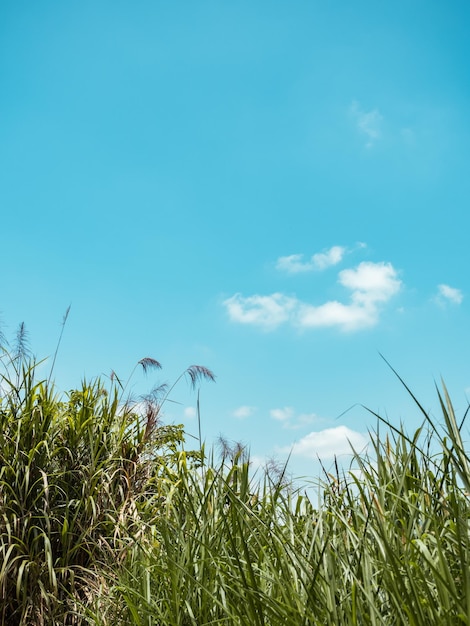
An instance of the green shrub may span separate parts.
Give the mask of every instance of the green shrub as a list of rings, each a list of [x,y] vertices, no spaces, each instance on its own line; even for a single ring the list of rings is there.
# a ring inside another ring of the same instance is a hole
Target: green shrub
[[[0,620],[2,625],[52,624],[81,624],[86,607],[100,597],[106,598],[106,583],[102,571],[105,563],[119,564],[129,544],[137,540],[146,528],[142,513],[147,508],[140,505],[158,494],[160,482],[172,479],[171,468],[178,448],[183,440],[183,426],[163,426],[159,420],[162,398],[153,393],[138,404],[121,402],[123,387],[115,382],[108,391],[100,381],[86,384],[60,398],[49,381],[35,382],[36,363],[27,363],[24,353],[11,355],[5,352],[3,358],[4,372],[1,376],[0,412]],[[186,371],[192,381],[213,375],[205,368],[193,366]],[[139,362],[143,368],[159,367],[158,362],[147,358]]]

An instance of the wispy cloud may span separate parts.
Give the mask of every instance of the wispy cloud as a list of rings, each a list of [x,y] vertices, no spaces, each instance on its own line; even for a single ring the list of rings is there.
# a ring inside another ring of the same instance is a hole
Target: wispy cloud
[[[336,327],[344,331],[354,331],[373,326],[378,323],[381,309],[400,289],[402,284],[394,267],[389,263],[362,262],[357,267],[340,271],[338,281],[342,286],[351,291],[350,300],[347,304],[333,300],[320,305],[314,305],[300,301],[296,298],[277,293],[265,296],[257,295],[245,297],[238,293],[223,302],[231,320],[238,323],[255,325],[265,330],[273,330],[286,322],[298,328]]]
[[[445,284],[438,284],[438,294],[437,299],[439,303],[449,302],[455,304],[461,304],[463,300],[463,294],[461,290],[451,287]]]
[[[275,293],[267,296],[259,295],[244,297],[238,293],[223,302],[231,320],[238,323],[255,325],[267,330],[272,330],[284,323],[288,321],[292,314],[298,306],[298,301],[294,298],[289,297],[279,293]]]
[[[366,147],[371,148],[377,140],[381,138],[382,134],[381,126],[382,126],[383,117],[377,109],[373,109],[369,111],[363,110],[357,101],[353,101],[350,107],[350,112],[356,124],[357,129],[366,137]]]
[[[297,415],[295,411],[292,407],[284,407],[282,408],[270,409],[270,417],[280,422],[284,428],[291,429],[298,429],[314,422],[323,421],[314,413],[302,413]]]
[[[327,250],[313,255],[308,261],[303,261],[304,255],[300,254],[295,254],[281,257],[277,260],[276,267],[278,269],[292,274],[313,271],[320,271],[337,264],[343,259],[346,249],[341,246],[334,246]]]
[[[272,409],[270,412],[271,417],[276,420],[283,422],[290,420],[294,416],[294,411],[292,407],[286,407],[282,408]]]
[[[253,415],[257,408],[253,406],[243,405],[234,410],[232,414],[235,418],[240,419],[245,419]]]
[[[328,459],[345,454],[351,454],[352,450],[351,446],[358,452],[362,451],[367,445],[368,441],[366,436],[343,425],[332,428],[328,428],[320,431],[316,431],[311,432],[290,447],[281,448],[281,452],[287,453],[312,459]]]

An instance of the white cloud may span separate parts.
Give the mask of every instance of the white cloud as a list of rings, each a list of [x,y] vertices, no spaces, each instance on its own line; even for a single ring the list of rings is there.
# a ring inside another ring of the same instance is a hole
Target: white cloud
[[[313,254],[309,261],[303,261],[303,254],[297,254],[281,257],[277,260],[276,268],[293,274],[298,273],[323,270],[331,266],[338,264],[343,259],[346,249],[341,246],[334,246],[324,252]]]
[[[400,290],[401,282],[397,277],[397,272],[390,263],[381,263],[363,262],[353,269],[345,269],[339,273],[339,283],[351,290],[351,303],[345,304],[335,301],[331,301],[319,306],[303,304],[299,312],[299,319],[301,327],[337,326],[346,331],[350,331],[373,326],[378,322],[379,314],[379,304],[386,302]]]
[[[320,270],[337,264],[341,261],[343,257],[345,252],[345,248],[338,246],[334,246],[326,251],[322,253],[317,253],[312,256],[312,263],[316,269]]]
[[[276,268],[282,271],[285,271],[289,273],[298,273],[311,271],[312,268],[310,263],[302,260],[304,255],[300,254],[292,254],[294,255],[284,256],[279,258],[276,264]]]
[[[439,284],[438,287],[438,298],[441,302],[444,300],[456,304],[461,304],[463,300],[463,294],[461,290],[451,287],[445,284]]]
[[[256,295],[245,297],[240,294],[236,294],[223,302],[232,321],[244,324],[251,324],[259,326],[267,330],[273,330],[281,324],[287,321],[297,305],[297,300],[279,293],[275,293],[267,296]]]
[[[368,111],[364,111],[360,106],[358,102],[353,101],[350,108],[350,112],[355,120],[358,130],[366,136],[366,147],[371,148],[377,140],[381,138],[382,133],[381,128],[383,117],[377,109],[375,109]]]
[[[189,419],[193,419],[196,417],[197,413],[196,408],[192,407],[186,407],[184,410],[184,417]]]
[[[396,271],[390,263],[361,262],[356,268],[340,271],[338,279],[340,284],[351,291],[350,302],[346,304],[333,300],[317,306],[277,293],[267,296],[256,295],[247,297],[237,294],[224,302],[231,320],[236,322],[257,325],[267,330],[272,330],[284,323],[303,328],[336,327],[344,331],[353,331],[373,326],[378,323],[381,306],[400,290],[401,284]]]
[[[396,271],[390,263],[383,263],[363,262],[353,269],[346,269],[340,272],[339,277],[339,282],[344,286],[355,291],[353,298],[358,301],[386,301],[400,289],[400,282],[396,276]]]
[[[357,452],[361,452],[366,446],[368,442],[368,438],[363,434],[359,432],[342,425],[337,427],[325,429],[320,431],[310,433],[289,447],[282,448],[282,452],[314,459],[326,459],[345,454],[351,454],[352,450],[351,445]]]
[[[324,418],[319,418],[316,414],[313,413],[309,414],[301,414],[297,416],[292,420],[287,421],[283,423],[284,428],[291,430],[296,430],[304,428],[308,425],[310,425],[314,422],[318,422],[325,421]]]
[[[283,408],[270,409],[270,417],[282,423],[283,428],[294,430],[299,429],[313,422],[323,421],[314,413],[304,413],[297,415],[292,407],[283,407]]]
[[[290,420],[294,415],[294,411],[292,407],[286,407],[282,408],[272,409],[270,412],[271,417],[274,419],[282,422]]]
[[[234,410],[232,414],[235,418],[240,419],[244,419],[250,417],[256,411],[256,407],[251,406],[243,405]]]
[[[346,305],[336,301],[331,301],[319,306],[304,304],[300,307],[298,317],[298,325],[303,328],[333,327],[337,327],[344,331],[352,331],[373,326],[378,322],[378,311],[376,307],[368,307],[351,304]]]

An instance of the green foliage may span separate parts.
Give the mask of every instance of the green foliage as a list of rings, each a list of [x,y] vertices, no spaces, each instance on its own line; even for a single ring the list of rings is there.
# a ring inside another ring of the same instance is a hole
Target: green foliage
[[[84,624],[82,614],[89,602],[107,590],[102,571],[106,562],[119,563],[129,542],[136,540],[145,528],[144,507],[139,504],[152,499],[158,492],[161,474],[171,477],[171,467],[183,438],[183,426],[163,426],[158,419],[161,407],[155,394],[137,405],[120,403],[117,386],[107,390],[100,381],[85,383],[62,399],[56,395],[51,384],[45,381],[35,382],[36,365],[25,360],[24,345],[11,356],[5,352],[3,358],[4,372],[1,376],[0,412],[0,623],[9,626],[28,624]],[[147,358],[141,367],[151,365]]]
[[[21,326],[12,353],[3,352],[0,395],[0,626],[48,626],[93,624],[97,626],[204,626],[219,624],[239,626],[349,626],[450,625],[470,623],[470,462],[463,436],[464,418],[458,421],[445,385],[438,392],[443,424],[437,424],[415,399],[424,424],[412,435],[375,415],[383,432],[372,433],[367,453],[355,454],[355,469],[326,476],[319,486],[315,503],[286,480],[285,469],[254,473],[244,449],[222,441],[222,459],[205,458],[204,448],[192,453],[183,451],[183,426],[164,426],[160,419],[162,407],[173,387],[159,386],[138,404],[123,400],[128,383],[113,375],[109,389],[99,380],[59,397],[50,381],[35,381],[37,365],[29,361],[26,331]],[[192,365],[177,380],[185,376],[192,385],[215,378],[208,368]],[[145,357],[137,364],[145,371],[161,367],[157,361]]]
[[[208,462],[196,472],[188,463],[181,452],[176,477],[162,485],[159,502],[147,531],[128,553],[120,569],[109,574],[110,600],[116,606],[111,620],[95,612],[96,624],[135,624],[148,626],[257,625],[417,625],[470,623],[470,559],[468,474],[469,461],[446,387],[439,395],[444,418],[443,431],[426,415],[425,425],[410,436],[389,424],[384,435],[372,434],[368,455],[355,455],[359,469],[330,476],[319,486],[317,506],[277,476],[252,477],[247,457],[239,450],[229,464]]]

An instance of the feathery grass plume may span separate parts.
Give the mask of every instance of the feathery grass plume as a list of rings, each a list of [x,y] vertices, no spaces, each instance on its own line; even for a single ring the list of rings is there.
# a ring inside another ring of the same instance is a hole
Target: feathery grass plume
[[[249,453],[246,445],[239,441],[230,442],[228,439],[221,434],[220,433],[216,441],[216,447],[223,465],[228,458],[231,464],[237,464],[243,462],[247,462],[249,459]]]
[[[191,386],[194,390],[198,382],[202,380],[207,380],[215,382],[215,376],[211,370],[204,366],[196,365],[191,365],[185,372],[189,377],[191,382]],[[203,447],[201,422],[200,403],[200,393],[198,389],[197,398],[197,411],[198,433],[200,451]]]
[[[173,390],[183,377],[187,376],[189,378],[191,387],[194,391],[197,384],[203,380],[215,382],[215,374],[207,367],[199,365],[191,365],[178,376],[171,386],[165,386],[163,396],[160,403],[161,407],[168,400]],[[199,447],[201,452],[203,447],[201,429],[200,406],[200,395],[198,390],[197,399],[197,409],[198,431]],[[164,386],[161,386],[157,389],[160,389]]]
[[[143,370],[146,375],[148,371],[152,369],[161,369],[162,365],[156,360],[150,357],[146,357],[140,360],[139,359],[138,365],[141,365]]]
[[[21,322],[18,328],[15,336],[15,340],[13,350],[13,359],[20,361],[25,361],[30,358],[31,354],[29,343],[29,334],[27,330],[24,322]]]
[[[230,441],[226,437],[221,434],[218,435],[216,442],[216,448],[223,463],[227,458],[232,456],[232,445]]]
[[[198,382],[205,379],[210,381],[215,382],[215,376],[211,370],[204,366],[196,365],[191,365],[178,376],[171,386],[169,386],[167,391],[161,403],[165,402],[173,390],[183,377],[188,376],[190,381],[190,384],[193,390],[194,390]]]
[[[185,373],[190,377],[191,385],[194,389],[197,383],[204,379],[209,381],[215,382],[215,376],[211,370],[204,366],[196,365],[192,365],[188,367]]]
[[[144,399],[149,398],[156,403],[161,404],[163,399],[167,394],[169,387],[168,383],[160,383],[152,388],[152,389],[148,395],[144,396]]]
[[[122,402],[123,400],[124,394],[138,367],[142,367],[144,374],[147,374],[150,370],[163,368],[159,361],[151,357],[144,357],[137,362],[131,372],[124,384],[113,369],[110,376],[111,382],[117,381],[118,385],[121,390],[121,394],[118,401]]]
[[[289,457],[286,461],[281,461],[274,457],[272,457],[267,459],[265,467],[266,474],[270,481],[274,484],[280,485],[284,488],[288,488],[292,487],[294,480],[292,475],[288,471]]]

